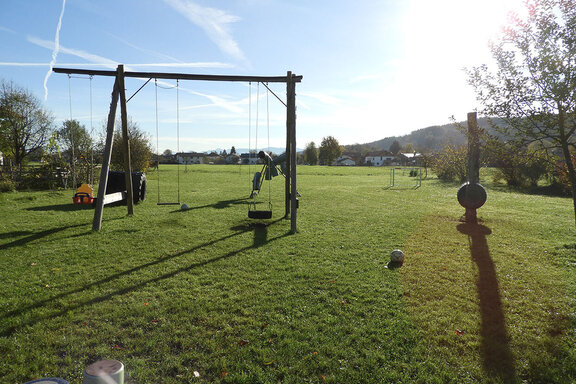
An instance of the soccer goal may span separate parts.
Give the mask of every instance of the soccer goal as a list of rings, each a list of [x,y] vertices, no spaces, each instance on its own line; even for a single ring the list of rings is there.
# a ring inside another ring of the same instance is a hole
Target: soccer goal
[[[422,167],[396,167],[390,169],[390,188],[396,187],[397,188],[410,188],[415,189],[420,187],[422,179]]]

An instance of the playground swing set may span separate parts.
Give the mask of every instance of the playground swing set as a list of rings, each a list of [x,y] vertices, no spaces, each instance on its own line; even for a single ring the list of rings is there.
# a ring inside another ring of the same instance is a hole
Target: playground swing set
[[[258,152],[257,160],[262,164],[262,168],[259,172],[255,172],[251,180],[251,191],[248,200],[248,215],[249,219],[264,220],[272,218],[271,180],[280,174],[285,176],[280,166],[285,160],[286,156],[283,154],[276,158],[277,163],[266,151],[258,151],[258,143],[259,117],[260,83],[266,88],[266,128],[267,132],[268,148],[270,148],[269,99],[269,94],[272,93],[277,97],[270,89],[266,83],[258,82],[256,88],[257,92],[256,99],[256,112],[255,123],[252,122],[252,83],[249,84],[249,93],[248,97],[249,109],[249,130],[248,134],[249,138],[249,156],[248,163],[250,168],[252,164],[252,154]],[[268,180],[268,195],[267,204],[264,209],[259,209],[258,203],[258,198],[262,190],[263,182]],[[255,140],[256,150],[251,150],[252,138],[252,127],[254,124]],[[249,175],[253,175],[251,169],[249,169]],[[279,98],[278,99],[285,105]]]
[[[92,98],[93,94],[92,89],[92,82],[93,76],[73,76],[69,73],[68,76],[69,115],[69,134],[71,157],[71,165],[72,183],[75,187],[77,181],[76,178],[76,155],[75,151],[76,147],[76,138],[74,134],[73,124],[74,120],[72,102],[72,78],[85,79],[89,79],[90,129],[90,135],[92,138],[93,132],[93,117]],[[91,185],[94,185],[94,164],[93,145],[90,146],[90,161],[86,173],[86,182],[81,184],[72,198],[74,204],[78,205],[93,204],[94,200],[93,191]],[[82,154],[81,158],[85,158],[87,154]]]
[[[155,113],[156,135],[156,153],[157,165],[156,169],[157,173],[157,206],[167,206],[180,205],[180,163],[177,167],[177,200],[175,201],[166,202],[161,200],[161,181],[159,143],[159,125],[158,102],[158,89],[159,87],[157,78],[155,78]],[[179,83],[179,79],[177,79],[175,88],[176,90],[176,123],[177,153],[181,152],[180,151],[180,111],[179,92],[180,88]]]
[[[286,158],[285,153],[273,159],[267,152],[263,151],[258,152],[258,157],[263,164],[261,171],[255,172],[251,182],[252,189],[249,198],[249,206],[248,217],[252,219],[270,219],[272,215],[271,188],[270,183],[268,183],[268,209],[258,209],[257,202],[256,200],[262,187],[264,181],[270,181],[275,177],[279,175],[286,177],[280,165],[285,162]],[[296,202],[298,205],[298,192]]]
[[[248,207],[248,217],[252,219],[268,219],[273,217],[269,192],[268,209],[257,209],[256,198],[264,180],[269,180],[280,173],[285,177],[285,219],[291,218],[291,233],[297,233],[297,218],[298,200],[297,196],[296,139],[296,110],[295,95],[296,83],[301,82],[303,76],[297,76],[288,71],[286,76],[257,76],[209,75],[147,72],[126,72],[123,65],[118,65],[117,71],[61,68],[53,68],[54,72],[59,73],[95,76],[104,76],[115,77],[107,123],[105,147],[98,191],[98,196],[106,196],[110,165],[115,120],[118,102],[120,105],[120,110],[122,130],[122,144],[124,153],[125,183],[126,191],[125,196],[128,215],[134,215],[133,179],[131,170],[130,151],[130,144],[128,134],[127,103],[125,88],[125,77],[149,79],[128,100],[132,99],[151,79],[172,79],[177,81],[177,89],[180,80],[235,82],[256,82],[263,85],[271,92],[267,85],[269,83],[286,83],[286,104],[272,92],[277,99],[286,106],[286,150],[281,159],[287,163],[284,173],[280,168],[278,159],[274,160],[264,151],[259,151],[259,157],[264,164],[261,173],[256,172],[252,181],[252,190]],[[101,228],[105,198],[98,198],[95,203],[95,210],[92,229],[98,232]],[[178,174],[178,196],[180,191],[179,172]],[[157,201],[160,206],[168,204]],[[177,116],[178,126],[179,132],[179,120]],[[169,204],[179,204],[179,202]]]

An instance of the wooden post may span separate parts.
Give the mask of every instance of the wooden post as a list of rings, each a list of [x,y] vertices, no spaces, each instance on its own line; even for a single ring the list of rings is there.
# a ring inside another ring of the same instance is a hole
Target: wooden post
[[[467,171],[467,177],[469,184],[474,185],[479,183],[480,155],[479,135],[477,121],[477,112],[471,112],[467,114],[468,132],[468,148]],[[473,223],[477,223],[477,215],[476,208],[466,208],[465,219],[466,217],[466,222]]]
[[[479,182],[480,158],[479,132],[477,122],[477,112],[471,112],[467,114],[468,128],[468,153],[467,174],[467,178],[470,183],[474,184]]]
[[[296,170],[297,162],[296,133],[296,122],[295,83],[292,74],[289,70],[287,76],[287,131],[289,132],[290,142],[290,199],[291,234],[297,233],[297,211],[298,207],[297,190],[297,174]]]
[[[129,137],[127,117],[127,111],[124,78],[124,65],[119,65],[117,70],[118,74],[117,78],[119,89],[121,108],[122,133],[123,139],[123,146],[125,178],[127,196],[127,207],[128,215],[133,215],[134,211],[133,192],[132,178],[131,159]]]
[[[116,116],[116,112],[119,96],[119,90],[118,79],[114,84],[107,124],[107,132],[99,184],[97,199],[93,221],[92,230],[99,231],[101,227],[105,196],[108,179],[108,174],[110,166],[112,148],[113,144],[114,125]]]
[[[289,113],[287,110],[286,121],[286,153],[285,186],[285,212],[284,219],[288,219],[290,215],[290,209],[291,199],[290,195],[291,175],[291,141],[290,120]],[[289,98],[289,86],[287,82],[287,98]]]

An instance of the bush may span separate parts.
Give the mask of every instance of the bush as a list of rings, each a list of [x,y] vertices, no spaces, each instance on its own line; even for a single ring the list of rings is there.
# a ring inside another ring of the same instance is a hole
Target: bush
[[[497,170],[494,176],[494,182],[504,180],[509,187],[536,187],[541,179],[546,178],[551,179],[553,175],[553,169],[551,164],[546,155],[546,151],[539,149],[530,149],[518,143],[493,143],[489,147],[490,157]]]
[[[464,145],[458,147],[448,144],[431,160],[431,168],[440,180],[448,182],[455,181],[463,182],[466,180],[467,166],[467,149]]]
[[[130,151],[132,172],[133,171],[145,172],[149,166],[152,158],[152,148],[148,134],[141,129],[138,125],[130,119],[128,122],[128,132],[130,140]],[[123,139],[121,130],[117,130],[114,132],[113,143],[113,147],[111,159],[111,169],[122,171],[124,168],[124,162]],[[118,127],[122,126],[121,121],[115,125]]]
[[[0,193],[3,192],[13,192],[15,191],[15,187],[14,183],[10,180],[6,179],[0,179]]]
[[[557,185],[560,189],[562,194],[569,196],[572,193],[571,186],[568,174],[568,169],[564,161],[558,164],[557,181],[556,179]],[[571,158],[574,167],[576,167],[576,155],[572,155]]]

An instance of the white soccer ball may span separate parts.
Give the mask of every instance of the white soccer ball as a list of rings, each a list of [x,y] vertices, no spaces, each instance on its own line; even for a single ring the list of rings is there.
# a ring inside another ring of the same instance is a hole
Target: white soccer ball
[[[399,263],[403,263],[405,258],[405,256],[403,252],[401,250],[397,249],[391,252],[390,258],[391,262]]]
[[[181,206],[181,210],[184,211],[188,210],[189,208],[187,204],[182,204]]]

